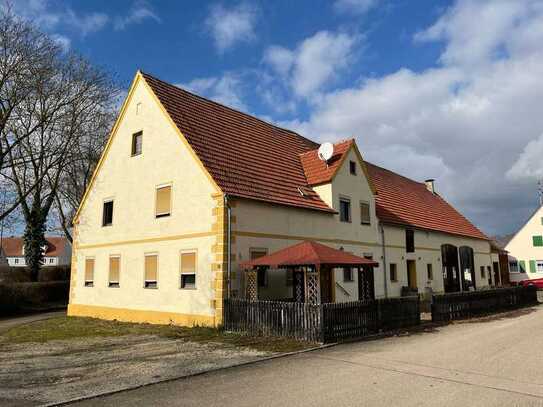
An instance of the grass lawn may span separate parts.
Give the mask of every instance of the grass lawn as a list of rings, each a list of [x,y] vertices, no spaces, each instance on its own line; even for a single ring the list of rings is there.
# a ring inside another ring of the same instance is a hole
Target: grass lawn
[[[284,338],[256,337],[225,332],[213,328],[197,327],[189,328],[170,325],[138,324],[79,317],[70,317],[62,316],[17,326],[0,335],[0,343],[20,343],[37,342],[42,343],[54,340],[67,340],[94,337],[105,337],[129,335],[155,335],[168,338],[185,340],[195,342],[209,342],[222,343],[240,347],[246,347],[260,351],[273,352],[291,352],[312,347],[317,345]]]

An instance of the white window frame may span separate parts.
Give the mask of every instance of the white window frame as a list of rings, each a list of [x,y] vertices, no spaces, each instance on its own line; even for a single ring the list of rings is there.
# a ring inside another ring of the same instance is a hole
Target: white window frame
[[[160,266],[159,267],[160,260],[159,256],[160,257],[158,252],[146,252],[145,254],[144,252],[143,273],[143,287],[146,289],[158,289],[158,285]],[[145,258],[149,256],[156,256],[157,260],[156,280],[146,280]],[[148,286],[148,283],[153,283],[154,281],[155,285],[153,286]]]
[[[108,280],[107,284],[108,288],[119,288],[120,286],[121,265],[121,255],[119,254],[110,254],[108,258]],[[110,260],[113,258],[118,258],[119,260],[118,281],[112,281],[111,278],[111,271],[110,267],[111,265]]]
[[[170,182],[161,184],[155,186],[154,199],[155,204],[154,207],[154,213],[153,215],[154,219],[161,219],[165,218],[170,219],[173,215],[173,182]],[[166,187],[170,187],[170,203],[169,210],[170,208],[169,214],[157,214],[157,200],[158,190]]]
[[[536,260],[536,272],[539,273],[543,273],[543,260]]]
[[[198,260],[198,249],[185,249],[180,251],[179,258],[179,264],[180,268],[179,273],[179,288],[183,290],[196,290],[198,286],[197,282]],[[195,253],[195,271],[192,273],[184,273],[182,265],[182,254],[190,254]],[[183,287],[183,275],[194,275],[194,287]]]

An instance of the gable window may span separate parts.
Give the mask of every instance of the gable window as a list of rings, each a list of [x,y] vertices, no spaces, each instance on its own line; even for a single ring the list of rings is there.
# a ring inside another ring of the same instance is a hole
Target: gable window
[[[171,187],[169,184],[168,186],[158,187],[156,191],[156,218],[170,216],[171,210]]]
[[[539,235],[535,236],[533,236],[533,246],[536,247],[543,247],[543,236]]]
[[[356,163],[355,161],[350,161],[349,164],[350,174],[352,175],[356,175],[357,172]]]
[[[111,287],[119,287],[120,264],[120,256],[110,256],[109,261],[109,282],[108,286]]]
[[[394,263],[390,263],[389,267],[390,273],[390,281],[395,282],[397,281],[397,265]]]
[[[427,276],[428,280],[433,280],[433,267],[431,263],[428,263],[427,266]]]
[[[102,226],[110,226],[112,225],[113,215],[113,200],[108,200],[110,201],[105,201],[103,204],[103,219]]]
[[[414,230],[410,229],[406,229],[405,233],[406,237],[406,251],[407,253],[411,253],[415,252],[414,232]]]
[[[87,287],[93,287],[94,275],[94,271],[95,259],[93,258],[86,258],[85,261],[85,273],[84,286]]]
[[[181,256],[181,262],[180,266],[181,274],[180,287],[183,289],[196,289],[196,284],[197,256],[195,251],[191,251],[189,252],[182,252],[180,258]]]
[[[354,281],[354,277],[352,269],[353,268],[347,267],[343,269],[343,281],[346,282],[350,282]]]
[[[257,271],[257,279],[258,287],[267,287],[268,285],[268,270],[266,269],[259,268]],[[263,257],[267,255],[267,249],[251,249],[250,252],[250,259],[253,260]]]
[[[138,132],[133,134],[132,136],[131,155],[134,156],[140,155],[142,152],[142,134],[143,136],[142,130]]]
[[[145,256],[144,285],[145,288],[158,288],[157,280],[158,274],[158,254],[146,254]]]
[[[369,203],[365,202],[360,202],[360,208],[361,224],[365,225],[369,225],[371,223],[370,212],[370,207]]]
[[[350,199],[346,198],[340,198],[340,221],[343,222],[351,222],[351,204]]]
[[[514,273],[518,273],[519,272],[518,263],[516,260],[513,260],[509,262],[509,271]]]

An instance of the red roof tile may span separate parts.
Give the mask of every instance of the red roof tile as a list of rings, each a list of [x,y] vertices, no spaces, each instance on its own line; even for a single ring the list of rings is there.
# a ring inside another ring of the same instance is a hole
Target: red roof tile
[[[453,234],[483,239],[488,239],[485,235],[436,193],[429,192],[424,183],[417,182],[385,169],[366,162],[366,166],[378,193],[376,197],[376,210],[378,218],[383,222],[410,226]]]
[[[300,155],[301,162],[309,185],[315,185],[330,182],[341,165],[344,155],[350,148],[353,144],[353,140],[351,139],[334,144],[334,152],[332,157],[326,162],[319,159],[318,154],[318,149],[311,150]]]
[[[11,257],[23,256],[23,247],[24,243],[22,238],[16,237],[11,237],[7,238],[2,238],[2,248],[6,256]],[[46,237],[48,244],[47,250],[45,255],[49,257],[57,257],[64,254],[65,248],[67,244],[67,239],[63,237]]]
[[[303,196],[297,188],[308,186],[298,155],[319,146],[313,142],[293,132],[275,126],[251,116],[203,98],[157,79],[147,74],[142,75],[155,93],[174,122],[183,134],[206,168],[223,192],[234,196],[330,212],[335,212],[309,187]]]
[[[238,197],[335,213],[309,186],[330,181],[353,142],[349,140],[335,144],[335,153],[327,165],[317,158],[318,144],[291,131],[283,129],[246,114],[198,96],[146,74],[142,74],[144,78],[215,181],[224,193]],[[429,193],[424,184],[409,179],[390,171],[365,162],[371,183],[376,190],[376,209],[378,218],[384,222],[404,225],[483,239],[487,237],[437,194]],[[305,194],[300,193],[300,186]]]
[[[293,245],[263,257],[242,263],[242,267],[251,268],[255,266],[269,266],[273,268],[278,268],[286,266],[298,266],[315,265],[320,266],[324,265],[341,266],[360,266],[365,265],[378,266],[378,263],[372,260],[357,256],[350,253],[335,249],[325,245],[312,241],[306,241]]]

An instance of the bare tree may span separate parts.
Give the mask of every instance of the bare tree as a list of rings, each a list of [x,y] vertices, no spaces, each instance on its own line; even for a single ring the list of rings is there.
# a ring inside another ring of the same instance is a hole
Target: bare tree
[[[33,114],[33,121],[26,120],[26,127],[24,132],[20,127],[17,132],[11,131],[15,128],[14,122],[25,121],[25,115],[29,114],[29,108],[36,110],[40,107],[31,103],[36,101],[33,94],[45,75],[50,75],[55,70],[55,61],[61,53],[61,49],[52,40],[28,23],[16,17],[7,5],[0,8],[0,176],[5,176],[11,164],[6,162],[13,149],[17,147],[23,140],[39,128],[42,120],[39,115]],[[19,206],[21,199],[27,197],[12,193],[11,183],[1,183],[0,188],[9,188],[1,191],[7,193],[6,197],[12,199],[0,210],[0,220],[6,217]],[[31,192],[34,188],[27,188],[27,194]],[[24,156],[18,158],[24,160]]]

